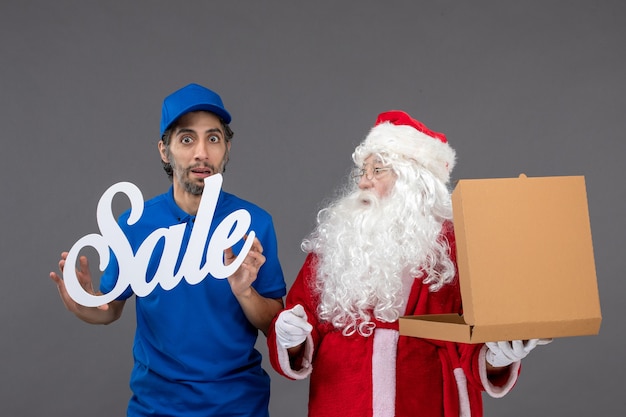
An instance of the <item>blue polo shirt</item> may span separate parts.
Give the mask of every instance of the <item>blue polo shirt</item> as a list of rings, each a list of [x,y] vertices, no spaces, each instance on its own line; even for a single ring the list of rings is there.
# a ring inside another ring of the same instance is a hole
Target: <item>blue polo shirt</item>
[[[131,376],[130,384],[133,394],[128,407],[128,416],[267,416],[270,383],[268,374],[261,368],[261,355],[254,347],[259,332],[246,318],[226,279],[216,279],[209,275],[199,283],[192,285],[183,280],[171,290],[164,290],[158,285],[148,296],[136,297],[136,314],[137,324],[133,350],[135,364]],[[241,208],[251,214],[251,226],[262,245],[266,259],[253,286],[260,295],[269,298],[282,298],[287,292],[278,256],[277,241],[271,216],[260,207],[221,190],[209,235],[209,240],[216,226],[229,214]],[[127,225],[128,211],[120,217],[119,223],[135,252],[148,236],[157,229],[182,224],[186,226],[177,265],[181,263],[196,218],[179,209],[173,198],[173,187],[168,192],[145,202],[144,211],[139,221],[131,226]],[[100,288],[103,293],[109,293],[115,285],[118,273],[114,259],[101,278]],[[157,269],[164,241],[157,244],[148,267],[146,280],[149,281]],[[130,286],[118,299],[125,299],[133,295]],[[236,253],[241,249],[241,243],[234,248]]]

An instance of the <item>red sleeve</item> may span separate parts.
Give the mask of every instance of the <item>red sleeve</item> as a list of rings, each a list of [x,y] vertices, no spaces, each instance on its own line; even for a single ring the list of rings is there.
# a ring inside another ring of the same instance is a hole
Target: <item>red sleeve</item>
[[[316,276],[316,271],[317,257],[310,253],[306,258],[304,263],[287,295],[285,309],[290,309],[299,304],[303,306],[307,315],[307,320],[313,327],[311,335],[313,339],[315,351],[320,339],[320,336],[316,311],[318,299],[313,288]],[[282,375],[289,378],[283,371],[278,360],[278,351],[276,342],[275,325],[278,315],[274,319],[270,327],[267,337],[268,349],[270,357],[270,363],[275,370]],[[293,358],[296,362],[299,358]]]

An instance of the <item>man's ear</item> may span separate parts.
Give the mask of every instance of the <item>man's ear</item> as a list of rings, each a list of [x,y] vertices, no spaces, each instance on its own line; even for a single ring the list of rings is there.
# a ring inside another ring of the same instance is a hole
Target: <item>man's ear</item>
[[[166,163],[169,163],[169,159],[167,157],[166,150],[166,146],[162,140],[160,140],[157,145],[158,145],[158,148],[162,161]]]

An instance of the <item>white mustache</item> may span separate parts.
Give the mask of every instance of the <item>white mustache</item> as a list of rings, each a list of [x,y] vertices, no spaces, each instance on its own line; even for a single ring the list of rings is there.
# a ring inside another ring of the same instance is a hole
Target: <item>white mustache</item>
[[[373,192],[369,190],[360,190],[356,195],[356,201],[357,201],[362,204],[377,204],[379,201],[379,197]]]

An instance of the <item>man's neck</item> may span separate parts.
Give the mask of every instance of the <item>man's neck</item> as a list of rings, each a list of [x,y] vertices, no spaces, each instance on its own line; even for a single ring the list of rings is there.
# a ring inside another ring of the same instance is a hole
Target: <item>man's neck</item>
[[[182,210],[191,215],[196,215],[199,207],[202,195],[195,195],[183,190],[178,187],[174,186],[174,199],[176,203]]]

